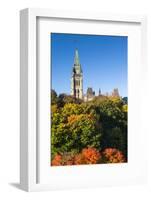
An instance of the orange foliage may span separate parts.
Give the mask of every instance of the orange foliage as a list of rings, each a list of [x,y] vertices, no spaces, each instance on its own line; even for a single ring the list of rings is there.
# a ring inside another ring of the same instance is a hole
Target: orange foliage
[[[68,123],[70,124],[74,123],[74,122],[79,120],[81,117],[81,115],[70,115],[68,118]]]
[[[70,153],[64,153],[62,156],[62,165],[73,165],[74,163],[74,155]]]
[[[78,114],[80,115],[73,114],[74,115],[70,115],[68,118],[68,123],[70,124],[75,123],[75,122],[83,119],[92,120],[93,121],[94,120],[94,116],[91,114]]]
[[[57,154],[56,154],[52,161],[52,166],[56,166],[69,165],[73,165],[74,163],[74,156],[70,154],[66,153],[61,155]]]
[[[113,148],[107,148],[102,152],[100,153],[96,148],[88,147],[89,148],[84,148],[81,153],[75,154],[74,155],[71,153],[65,153],[61,155],[57,153],[52,161],[52,166],[56,166],[73,165],[89,164],[106,163],[121,163],[125,162],[125,158],[122,152],[117,149]]]
[[[86,164],[85,161],[85,160],[84,156],[80,153],[76,155],[74,159],[74,163],[75,165]]]
[[[102,153],[103,158],[105,161],[105,163],[120,163],[125,162],[125,158],[122,152],[114,148],[106,148]]]
[[[89,147],[84,149],[83,149],[81,153],[75,156],[75,164],[97,164],[100,159],[101,159],[101,155],[99,151],[98,152],[95,148]]]
[[[62,164],[62,156],[58,154],[56,154],[54,158],[55,159],[53,159],[51,164],[53,165],[51,166],[61,166]]]
[[[86,164],[94,164],[98,163],[99,159],[100,161],[101,156],[100,152],[94,148],[89,147],[87,148],[86,148],[82,150],[82,154],[84,157]]]

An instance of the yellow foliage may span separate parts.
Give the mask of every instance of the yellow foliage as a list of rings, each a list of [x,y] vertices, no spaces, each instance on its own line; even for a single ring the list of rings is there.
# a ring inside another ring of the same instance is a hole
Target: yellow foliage
[[[51,112],[52,114],[56,112],[57,112],[58,109],[56,103],[55,105],[51,105]]]
[[[94,116],[91,114],[84,114],[76,115],[74,114],[68,117],[68,123],[71,124],[77,121],[79,121],[83,119],[83,118],[87,118],[89,120],[94,120]]]
[[[128,112],[128,105],[123,105],[122,109],[124,113],[125,112]]]

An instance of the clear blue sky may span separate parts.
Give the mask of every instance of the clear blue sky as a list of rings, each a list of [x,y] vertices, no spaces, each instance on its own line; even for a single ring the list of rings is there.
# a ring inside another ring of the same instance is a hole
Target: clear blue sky
[[[70,81],[72,69],[74,63],[74,59],[75,49],[77,48],[79,53],[80,61],[82,67],[83,73],[83,82],[84,92],[85,94],[88,87],[92,87],[97,95],[100,87],[102,93],[111,92],[114,88],[118,88],[121,96],[127,96],[127,52],[128,40],[127,36],[115,36],[93,35],[71,34],[54,33],[50,33],[51,45],[51,57],[52,85],[52,89],[56,90],[57,94],[64,93],[70,94]]]

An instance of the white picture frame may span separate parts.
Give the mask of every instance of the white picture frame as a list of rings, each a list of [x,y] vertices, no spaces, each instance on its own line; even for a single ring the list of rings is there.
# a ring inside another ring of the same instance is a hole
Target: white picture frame
[[[106,14],[94,13],[79,12],[65,11],[57,11],[46,9],[35,9],[27,9],[21,10],[20,15],[20,182],[21,188],[27,191],[34,191],[45,190],[60,189],[67,188],[78,187],[78,185],[72,183],[59,185],[51,183],[42,183],[42,184],[37,181],[37,177],[40,172],[39,167],[39,161],[38,157],[39,153],[38,138],[37,134],[38,128],[38,104],[37,102],[39,97],[38,94],[38,87],[39,85],[37,75],[37,64],[38,60],[37,55],[37,20],[39,17],[44,18],[51,19],[51,18],[64,20],[69,19],[70,21],[75,20],[97,22],[104,21],[102,22],[118,23],[122,24],[125,23],[129,25],[138,24],[140,25],[141,40],[139,41],[141,46],[140,72],[142,77],[142,85],[146,84],[145,83],[145,72],[147,64],[146,63],[147,47],[146,26],[146,16],[130,16]],[[140,168],[140,176],[130,177],[126,180],[120,181],[120,180],[101,183],[98,182],[95,186],[114,185],[124,185],[131,184],[142,183],[146,182],[147,175],[146,172],[146,168],[145,155],[144,157],[143,163]],[[79,184],[79,188],[84,186],[88,187],[92,187],[93,185],[92,183],[88,184]],[[145,135],[143,132],[142,145],[144,140]],[[143,150],[145,152],[145,145]]]

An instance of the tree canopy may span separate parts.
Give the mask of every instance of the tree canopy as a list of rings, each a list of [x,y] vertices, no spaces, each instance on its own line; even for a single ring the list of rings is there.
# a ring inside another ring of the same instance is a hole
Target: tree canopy
[[[55,159],[54,162],[57,162],[56,159],[67,158],[71,161],[73,157],[78,159],[77,155],[81,156],[84,149],[93,148],[92,152],[106,152],[105,149],[114,149],[112,153],[116,152],[119,157],[123,161],[127,161],[127,117],[128,107],[125,100],[120,98],[106,97],[98,97],[91,101],[87,102],[83,102],[82,100],[78,100],[73,97],[69,95],[63,94],[58,95],[53,89],[51,92],[51,160]]]

